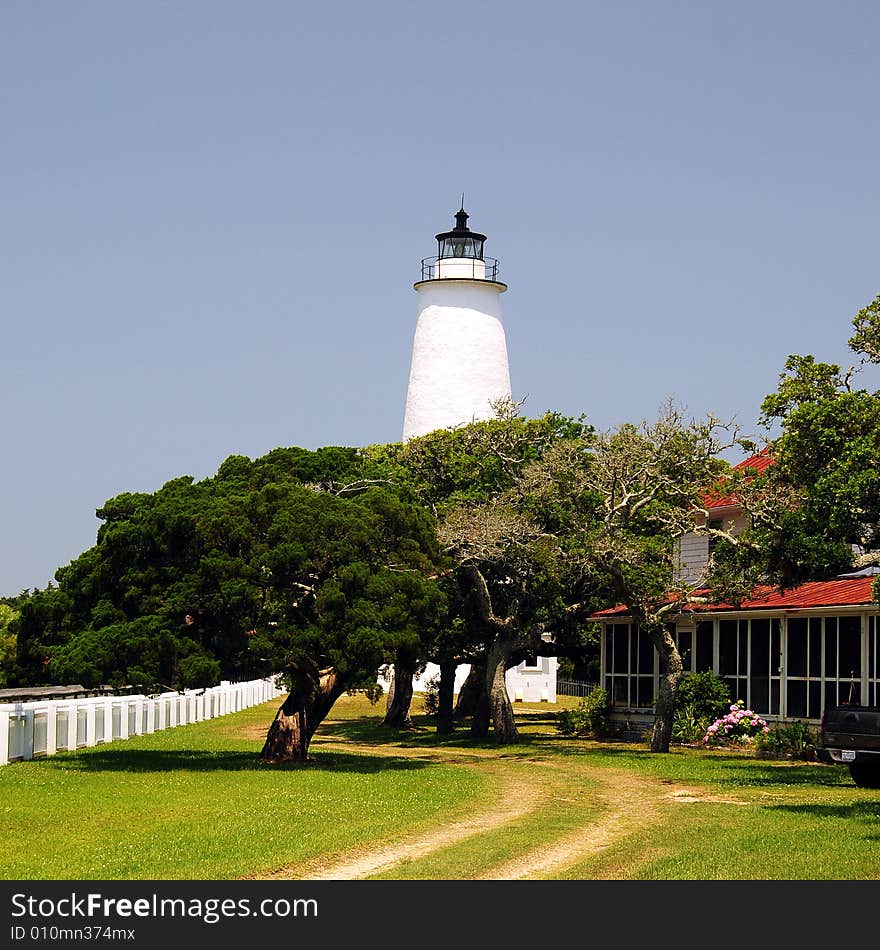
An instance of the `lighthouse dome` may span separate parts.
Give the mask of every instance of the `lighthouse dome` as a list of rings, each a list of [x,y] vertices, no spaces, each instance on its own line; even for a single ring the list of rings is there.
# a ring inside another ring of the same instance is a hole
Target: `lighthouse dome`
[[[437,234],[436,239],[438,243],[438,258],[467,258],[483,260],[483,250],[486,239],[486,235],[471,231],[467,224],[469,216],[462,206],[455,215],[456,225],[452,230]]]

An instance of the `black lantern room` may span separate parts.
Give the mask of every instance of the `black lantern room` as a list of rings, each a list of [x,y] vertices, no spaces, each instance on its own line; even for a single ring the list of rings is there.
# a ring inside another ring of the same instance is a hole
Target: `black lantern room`
[[[455,215],[456,225],[454,229],[435,235],[438,243],[438,255],[439,259],[450,258],[466,258],[483,260],[483,249],[486,236],[470,230],[467,225],[468,215],[462,207]]]

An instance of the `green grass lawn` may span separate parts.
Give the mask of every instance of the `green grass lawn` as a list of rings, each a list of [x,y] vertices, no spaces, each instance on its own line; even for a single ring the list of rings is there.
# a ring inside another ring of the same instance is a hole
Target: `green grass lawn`
[[[758,759],[744,753],[677,748],[668,755],[652,755],[644,744],[565,739],[555,733],[552,707],[516,704],[523,740],[513,748],[472,741],[463,728],[450,737],[437,737],[426,717],[417,715],[412,731],[389,732],[380,725],[382,710],[359,697],[342,697],[313,742],[314,762],[304,767],[264,767],[256,759],[275,704],[269,704],[212,721],[0,769],[0,874],[7,879],[216,879],[254,876],[384,844],[446,827],[452,820],[487,809],[501,794],[529,796],[529,808],[504,824],[488,827],[468,838],[401,861],[378,876],[439,879],[491,876],[493,869],[554,846],[602,822],[615,807],[608,795],[608,775],[632,789],[651,787],[651,816],[632,815],[632,826],[609,847],[582,855],[547,876],[564,878],[699,879],[878,879],[880,792],[855,787],[844,768]],[[664,794],[666,787],[694,793],[683,800]]]
[[[0,769],[0,875],[5,879],[233,879],[330,852],[358,846],[398,829],[418,827],[479,797],[485,782],[478,772],[442,765],[430,765],[389,755],[368,755],[316,750],[315,763],[305,767],[264,767],[256,760],[276,702],[210,721]]]

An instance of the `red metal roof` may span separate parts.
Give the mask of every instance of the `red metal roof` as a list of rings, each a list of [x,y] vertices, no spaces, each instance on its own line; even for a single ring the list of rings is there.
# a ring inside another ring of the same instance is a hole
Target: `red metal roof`
[[[749,457],[732,467],[732,471],[753,470],[755,474],[761,474],[776,461],[769,454],[769,446],[763,449],[758,453]],[[736,495],[718,495],[710,490],[703,494],[703,504],[709,509],[733,506],[737,504]]]
[[[758,587],[753,591],[752,597],[738,605],[715,603],[691,604],[683,607],[682,612],[702,612],[732,610],[792,610],[823,607],[836,607],[873,605],[872,586],[877,576],[861,576],[805,583],[796,588],[783,592],[779,588],[767,585]],[[628,615],[628,607],[617,606],[593,613],[590,619],[600,619]],[[695,596],[710,596],[710,591],[696,591]]]

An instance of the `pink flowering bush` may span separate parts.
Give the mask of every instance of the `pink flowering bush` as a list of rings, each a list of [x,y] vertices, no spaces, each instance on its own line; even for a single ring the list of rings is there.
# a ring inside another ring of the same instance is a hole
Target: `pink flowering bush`
[[[761,718],[750,709],[744,709],[742,700],[730,705],[729,712],[724,716],[718,719],[709,726],[703,739],[703,743],[709,747],[718,747],[726,745],[750,745],[759,737],[769,733],[770,729],[766,721]]]

